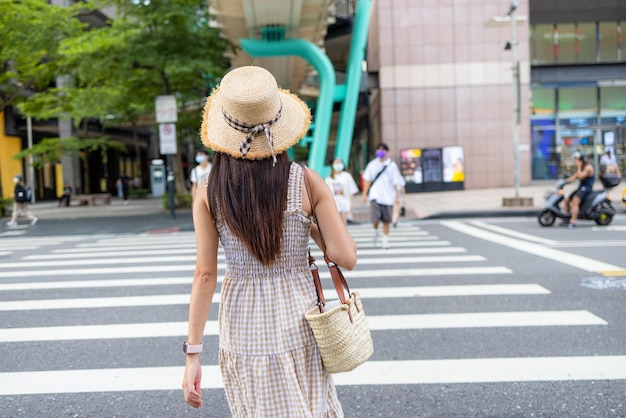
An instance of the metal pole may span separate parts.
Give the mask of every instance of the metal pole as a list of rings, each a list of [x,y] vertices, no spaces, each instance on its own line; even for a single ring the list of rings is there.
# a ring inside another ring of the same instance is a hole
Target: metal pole
[[[514,158],[514,175],[515,197],[519,199],[520,193],[519,152],[519,139],[520,107],[520,92],[518,88],[520,74],[515,50],[517,42],[516,37],[515,7],[511,7],[510,13],[509,13],[511,25],[511,39],[512,73],[512,81],[514,102],[513,105],[513,136]]]
[[[32,154],[29,154],[28,159],[28,179],[27,177],[28,184],[31,188],[32,191],[31,196],[31,203],[35,203],[35,197],[34,176],[33,159]],[[32,122],[31,116],[29,114],[27,117],[27,144],[29,149],[31,149],[33,145]]]
[[[174,190],[175,186],[173,168],[173,161],[172,154],[167,154],[167,178],[169,193],[169,203],[170,211],[172,219],[176,219],[175,208],[175,201]]]

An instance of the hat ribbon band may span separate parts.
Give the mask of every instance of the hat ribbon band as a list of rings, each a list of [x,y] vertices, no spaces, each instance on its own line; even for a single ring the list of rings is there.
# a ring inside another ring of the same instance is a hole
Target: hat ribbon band
[[[239,131],[247,134],[243,140],[240,147],[240,152],[244,158],[251,149],[252,141],[257,133],[264,132],[269,144],[270,149],[274,165],[276,162],[276,156],[273,147],[273,136],[271,126],[281,118],[283,108],[282,103],[276,116],[271,120],[262,124],[252,125],[239,121],[231,116],[222,108],[222,112],[229,126]]]

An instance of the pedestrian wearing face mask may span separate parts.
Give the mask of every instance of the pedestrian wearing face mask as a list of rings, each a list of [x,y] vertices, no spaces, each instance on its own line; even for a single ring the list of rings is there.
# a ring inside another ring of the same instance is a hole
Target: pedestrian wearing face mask
[[[398,167],[388,156],[389,149],[386,144],[382,143],[376,147],[376,158],[369,162],[362,176],[363,180],[363,186],[362,199],[363,203],[370,202],[370,219],[374,228],[374,232],[373,241],[374,245],[378,245],[379,232],[378,227],[379,223],[383,223],[382,232],[382,246],[385,250],[390,248],[389,235],[389,227],[392,220],[394,204],[400,203],[400,195],[404,182]]]
[[[351,174],[344,170],[344,162],[339,158],[335,158],[332,165],[332,173],[324,180],[333,193],[334,199],[343,221],[347,226],[348,216],[351,210],[353,195],[359,191],[357,186]]]
[[[209,161],[209,152],[203,149],[197,151],[196,155],[195,160],[198,164],[192,171],[190,175],[191,188],[192,202],[195,198],[196,191],[198,185],[206,175],[208,175],[213,165]]]

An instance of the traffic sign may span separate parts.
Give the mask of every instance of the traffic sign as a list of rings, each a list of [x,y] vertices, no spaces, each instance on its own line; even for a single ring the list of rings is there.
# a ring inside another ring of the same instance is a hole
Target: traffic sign
[[[156,106],[156,122],[160,124],[171,123],[177,122],[177,105],[175,96],[171,95],[165,96],[157,96],[155,104]]]
[[[173,123],[165,123],[159,125],[159,131],[160,153],[164,155],[171,154],[176,154],[177,152],[176,129],[176,125]]]

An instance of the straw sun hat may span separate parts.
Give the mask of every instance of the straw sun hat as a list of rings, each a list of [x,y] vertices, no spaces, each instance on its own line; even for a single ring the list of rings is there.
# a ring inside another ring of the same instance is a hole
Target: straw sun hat
[[[215,89],[206,102],[201,130],[201,138],[204,145],[218,152],[225,153],[237,158],[254,159],[274,158],[304,137],[309,127],[311,119],[310,110],[303,101],[289,91],[278,88],[276,80],[271,73],[261,67],[245,66],[234,69],[224,76],[219,87]]]

